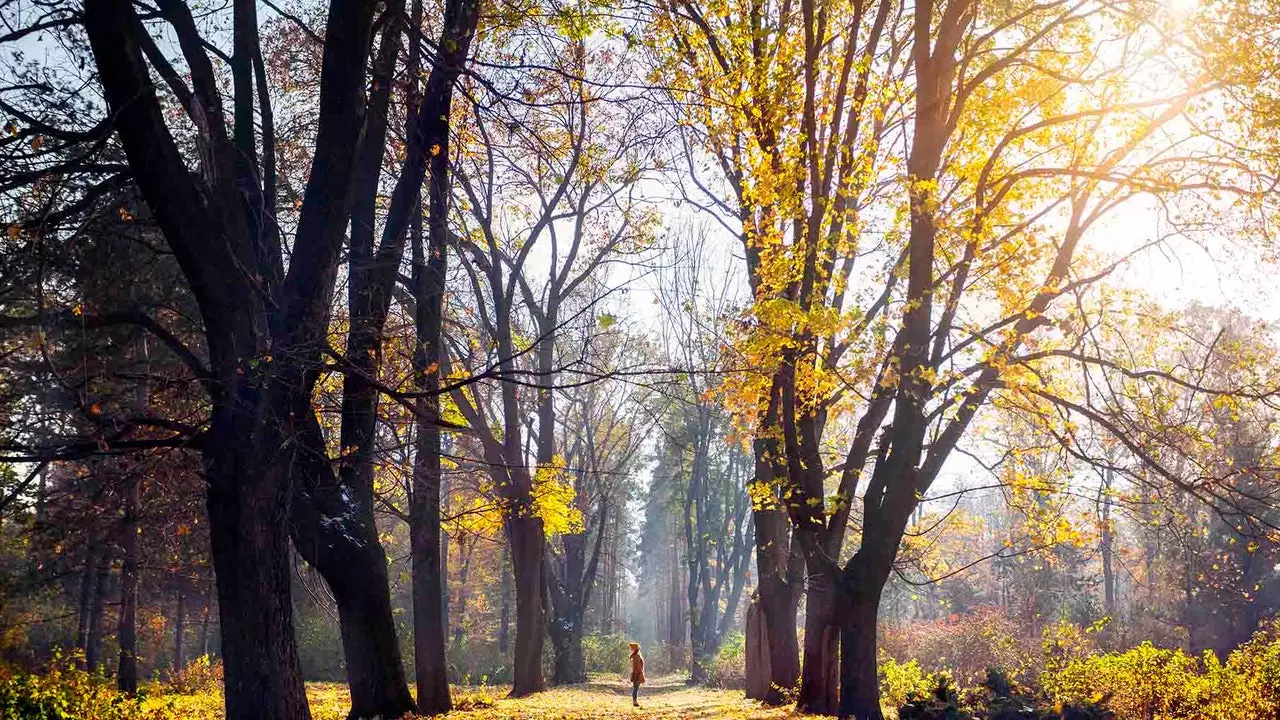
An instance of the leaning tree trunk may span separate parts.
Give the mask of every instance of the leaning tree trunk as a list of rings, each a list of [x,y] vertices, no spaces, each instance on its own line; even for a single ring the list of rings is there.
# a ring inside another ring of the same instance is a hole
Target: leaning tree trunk
[[[390,92],[402,30],[403,0],[386,3],[381,41],[374,59],[369,105],[365,118],[365,133],[356,156],[348,267],[349,326],[346,355],[351,368],[343,378],[340,445],[343,450],[337,473],[328,465],[325,439],[317,424],[308,419],[306,456],[315,462],[304,463],[302,478],[295,482],[293,538],[301,554],[322,576],[336,602],[351,701],[349,718],[398,717],[417,708],[406,682],[390,597],[386,559],[376,525],[373,493],[378,393],[368,379],[377,377],[381,359],[382,333],[391,292],[402,253],[403,233],[385,239],[374,252],[375,203],[384,152]]]
[[[314,413],[309,406],[296,412],[298,428],[295,445],[301,449],[293,465],[299,478],[294,481],[291,531],[294,544],[300,555],[320,573],[332,593],[337,609],[352,705],[348,718],[398,717],[416,708],[405,681],[390,595],[386,555],[379,539],[373,511],[371,486],[351,488],[339,482],[328,462],[322,432]]]

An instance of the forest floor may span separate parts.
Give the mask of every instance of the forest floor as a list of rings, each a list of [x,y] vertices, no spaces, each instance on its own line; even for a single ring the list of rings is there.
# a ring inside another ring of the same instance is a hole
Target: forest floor
[[[653,679],[642,688],[639,708],[631,707],[630,684],[621,679],[597,678],[585,684],[556,688],[526,698],[506,699],[507,689],[499,686],[454,688],[454,701],[458,708],[447,717],[462,720],[585,720],[591,718],[614,720],[629,718],[657,720],[767,720],[796,717],[788,708],[764,708],[759,702],[747,700],[741,690],[720,690],[687,686],[680,676]],[[218,720],[222,717],[221,696],[199,695],[154,695],[146,702],[153,707],[166,707],[177,717],[193,720]],[[343,720],[350,707],[346,685],[339,683],[308,683],[308,692],[314,720]]]

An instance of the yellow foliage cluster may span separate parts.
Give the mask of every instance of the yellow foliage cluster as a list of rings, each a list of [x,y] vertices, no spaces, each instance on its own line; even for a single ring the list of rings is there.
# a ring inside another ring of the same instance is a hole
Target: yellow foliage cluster
[[[583,532],[585,525],[581,510],[575,505],[576,489],[568,482],[565,461],[563,455],[556,455],[549,466],[539,467],[535,473],[533,492],[534,511],[541,518],[545,532],[550,535],[574,534]]]
[[[1255,635],[1253,640],[1232,652],[1224,663],[1208,650],[1202,658],[1144,643],[1126,652],[1092,656],[1071,661],[1059,668],[1052,668],[1043,675],[1042,684],[1056,703],[1104,703],[1115,715],[1117,720],[1272,720],[1280,715],[1280,624],[1274,624]]]

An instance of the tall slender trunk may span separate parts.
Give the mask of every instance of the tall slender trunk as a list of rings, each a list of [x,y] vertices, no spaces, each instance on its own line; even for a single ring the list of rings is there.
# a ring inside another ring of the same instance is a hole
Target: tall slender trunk
[[[1113,568],[1114,541],[1111,520],[1111,494],[1113,478],[1113,472],[1109,468],[1104,474],[1104,485],[1100,511],[1101,529],[1100,550],[1101,554],[1104,579],[1104,609],[1108,616],[1114,617],[1116,600],[1115,593],[1116,586]]]
[[[469,572],[475,547],[474,540],[464,553],[458,583],[457,620],[453,625],[453,642],[455,650],[459,649],[465,633],[465,628],[462,619],[465,615],[468,598],[467,593]],[[444,624],[445,630],[449,629],[448,624]],[[446,595],[446,605],[449,596]]]
[[[505,655],[509,645],[510,623],[511,587],[513,572],[511,567],[510,552],[510,543],[508,540],[502,547],[500,602],[498,639],[499,651]]]
[[[81,652],[82,656],[87,656],[90,623],[93,595],[93,590],[96,581],[97,565],[97,559],[100,552],[96,534],[91,534],[86,542],[85,556],[80,581],[78,608],[77,646]]]
[[[440,714],[452,708],[448,685],[441,588],[440,527],[440,483],[439,425],[432,420],[419,417],[415,452],[413,504],[410,521],[414,622],[415,674],[418,691],[419,711],[424,714]]]
[[[139,514],[141,478],[132,477],[126,492],[124,516],[121,526],[123,554],[118,632],[119,658],[117,680],[121,692],[136,693],[138,685],[137,648],[138,553]]]
[[[180,672],[186,667],[185,645],[186,623],[186,594],[179,588],[176,599],[173,664],[172,665],[174,672]]]
[[[685,647],[685,634],[683,630],[686,622],[684,608],[685,599],[684,590],[684,580],[682,556],[682,544],[678,539],[672,548],[671,559],[671,570],[669,576],[669,588],[666,618],[666,641],[674,649],[681,649]]]
[[[207,658],[210,654],[209,641],[212,615],[213,583],[211,576],[204,592],[204,601],[202,607],[202,614],[200,634],[200,655]]]
[[[103,544],[96,555],[96,565],[94,571],[93,587],[86,633],[86,641],[84,650],[86,667],[91,671],[97,670],[102,661],[99,655],[101,647],[103,613],[112,564],[110,546]]]

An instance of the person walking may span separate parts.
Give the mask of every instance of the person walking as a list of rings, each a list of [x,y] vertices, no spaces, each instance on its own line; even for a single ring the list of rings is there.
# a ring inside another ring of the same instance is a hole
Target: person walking
[[[644,660],[640,652],[640,645],[634,641],[629,644],[630,649],[631,673],[630,677],[632,685],[632,692],[633,706],[639,707],[638,696],[640,685],[645,682],[645,678],[643,670],[644,666]]]

